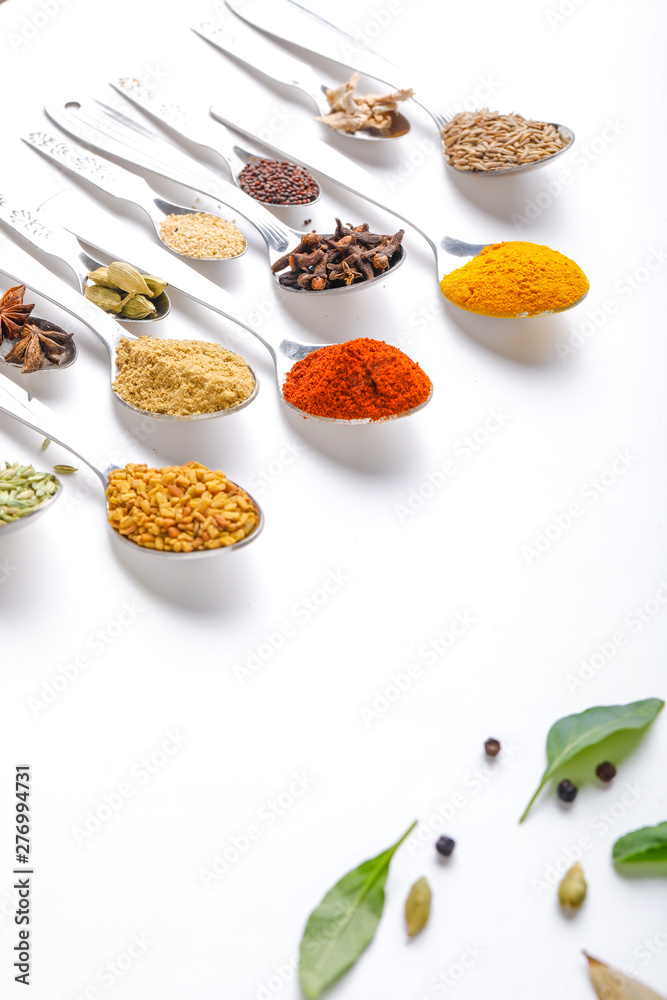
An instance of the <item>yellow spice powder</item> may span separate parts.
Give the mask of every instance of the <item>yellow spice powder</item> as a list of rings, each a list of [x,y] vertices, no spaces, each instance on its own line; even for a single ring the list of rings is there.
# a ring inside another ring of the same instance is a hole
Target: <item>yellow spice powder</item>
[[[584,272],[573,260],[546,246],[520,241],[512,241],[487,246],[479,254],[463,266],[444,276],[440,283],[442,294],[456,305],[466,310],[494,317],[535,316],[547,312],[567,309],[584,296],[589,288],[589,282]]]
[[[112,386],[121,398],[133,406],[151,412],[180,416],[217,412],[239,405],[251,395],[255,387],[254,376],[244,359],[219,345],[204,341],[184,340],[161,340],[146,336],[136,340],[122,337],[116,352],[117,376]]]

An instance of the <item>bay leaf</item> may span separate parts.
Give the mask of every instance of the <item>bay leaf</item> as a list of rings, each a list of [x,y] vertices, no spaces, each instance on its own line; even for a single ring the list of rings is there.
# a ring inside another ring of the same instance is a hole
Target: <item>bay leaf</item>
[[[615,842],[612,854],[614,863],[660,862],[667,861],[667,822],[661,822],[655,826],[642,828],[624,835]]]
[[[600,1000],[665,1000],[665,998],[637,981],[597,960],[585,953],[589,964],[589,970],[595,991]]]
[[[416,821],[394,845],[379,855],[364,862],[341,878],[325,896],[308,918],[301,943],[299,969],[301,985],[307,997],[314,1000],[354,964],[373,939],[383,911],[385,897],[384,888],[393,855],[415,826]]]
[[[426,878],[422,877],[413,884],[407,898],[405,906],[405,916],[408,936],[413,937],[423,930],[429,920],[432,894]]]
[[[652,698],[624,705],[594,707],[580,713],[567,716],[557,721],[550,729],[547,738],[547,766],[537,790],[530,801],[519,822],[523,822],[535,800],[544,786],[559,769],[582,751],[595,745],[610,736],[620,731],[633,729],[638,730],[643,729],[651,723],[665,704],[661,699]]]

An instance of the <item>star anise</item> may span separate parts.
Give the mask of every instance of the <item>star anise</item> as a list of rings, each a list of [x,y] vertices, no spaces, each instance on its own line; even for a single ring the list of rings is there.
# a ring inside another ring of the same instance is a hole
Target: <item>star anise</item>
[[[22,373],[29,373],[37,371],[43,365],[44,361],[60,364],[66,352],[66,346],[73,334],[50,329],[45,331],[32,324],[26,324],[20,332],[20,338],[4,358],[5,362],[14,363],[23,362]]]
[[[0,298],[0,343],[2,343],[3,335],[10,339],[15,339],[23,328],[34,307],[34,304],[23,304],[23,297],[27,288],[23,283],[22,285],[11,288]]]

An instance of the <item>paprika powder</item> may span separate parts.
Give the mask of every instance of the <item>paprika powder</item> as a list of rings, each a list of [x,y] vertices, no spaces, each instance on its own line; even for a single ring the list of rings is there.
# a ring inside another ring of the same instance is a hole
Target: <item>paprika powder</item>
[[[333,419],[378,421],[401,415],[419,406],[428,400],[432,391],[432,383],[421,367],[400,350],[384,342],[367,338],[358,338],[341,344],[322,347],[308,354],[290,369],[283,384],[283,396],[287,402],[311,415]]]

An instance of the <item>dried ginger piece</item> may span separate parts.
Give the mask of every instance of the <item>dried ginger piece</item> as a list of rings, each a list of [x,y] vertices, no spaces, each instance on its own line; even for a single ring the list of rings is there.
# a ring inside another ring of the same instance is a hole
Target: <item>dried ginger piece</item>
[[[384,132],[392,126],[392,113],[396,111],[398,103],[410,99],[414,94],[413,89],[402,89],[383,95],[374,95],[356,96],[355,92],[360,76],[357,71],[342,86],[325,91],[331,108],[331,113],[315,118],[336,130],[350,133],[363,129],[376,129]]]

